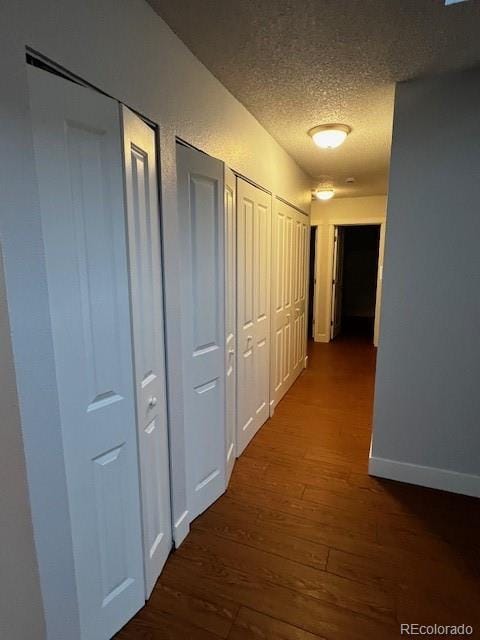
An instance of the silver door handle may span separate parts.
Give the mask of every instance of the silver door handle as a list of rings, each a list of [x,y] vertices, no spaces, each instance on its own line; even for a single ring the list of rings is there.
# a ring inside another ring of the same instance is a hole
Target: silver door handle
[[[253,337],[252,336],[248,336],[247,339],[247,347],[249,346],[253,339]]]
[[[231,358],[234,354],[235,353],[234,349],[230,349],[228,352],[228,353]]]
[[[153,397],[150,398],[148,402],[149,407],[152,408],[157,405],[157,398],[153,396]]]

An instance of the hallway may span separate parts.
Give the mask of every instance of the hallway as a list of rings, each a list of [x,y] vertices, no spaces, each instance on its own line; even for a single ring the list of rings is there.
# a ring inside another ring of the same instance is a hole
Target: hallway
[[[400,637],[399,623],[473,624],[479,626],[478,547],[479,513],[474,499],[371,478],[367,475],[376,351],[366,340],[340,338],[331,344],[310,344],[308,367],[277,408],[274,418],[268,421],[236,463],[228,492],[193,523],[190,534],[178,551],[172,554],[147,606],[116,636],[117,640],[203,640],[225,638],[232,640],[280,639],[285,640],[383,640]]]

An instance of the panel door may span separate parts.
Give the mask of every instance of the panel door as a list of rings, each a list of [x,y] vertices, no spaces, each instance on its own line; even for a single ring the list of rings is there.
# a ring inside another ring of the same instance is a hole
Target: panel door
[[[341,332],[342,314],[343,282],[343,266],[344,244],[344,228],[335,225],[334,234],[334,247],[332,289],[332,305],[331,338],[333,339]]]
[[[275,209],[272,224],[272,324],[273,332],[271,348],[272,352],[271,375],[272,390],[271,394],[272,410],[280,400],[293,382],[293,328],[294,318],[293,295],[294,261],[294,234],[296,213],[294,209],[279,200],[274,200]]]
[[[182,250],[182,267],[181,280],[183,303],[182,329],[184,344],[183,360],[185,429],[188,507],[190,520],[197,516],[222,494],[226,486],[225,463],[226,438],[225,383],[225,272],[224,249],[225,224],[224,211],[224,170],[223,163],[196,150],[177,144],[177,171],[178,201]]]
[[[82,640],[100,640],[111,638],[144,603],[145,598],[132,357],[120,122],[117,102],[98,93],[37,69],[28,68],[35,153],[46,261],[59,404],[65,460],[70,519]]]
[[[306,309],[307,277],[309,238],[310,227],[308,218],[300,212],[295,211],[294,253],[293,304],[294,308],[293,371],[293,379],[296,379],[305,366],[307,321]]]
[[[225,167],[225,311],[226,361],[225,365],[226,377],[226,476],[227,484],[232,472],[236,455],[236,181],[235,176],[231,170]]]
[[[276,199],[273,229],[272,256],[273,275],[272,280],[272,325],[274,334],[272,342],[272,411],[303,369],[305,364],[306,348],[306,322],[308,246],[309,240],[309,222],[308,217],[284,202]]]
[[[155,136],[153,129],[127,108],[122,107],[124,141],[124,155],[131,294],[131,312],[133,327],[135,388],[140,465],[146,597],[148,598],[171,550],[172,540],[170,502],[170,486],[165,364],[163,302],[163,289],[161,265],[161,247]]]
[[[270,371],[270,255],[271,233],[271,196],[258,188],[239,178],[237,182],[237,368],[237,456],[241,453],[258,430],[269,417],[270,391],[269,375]]]

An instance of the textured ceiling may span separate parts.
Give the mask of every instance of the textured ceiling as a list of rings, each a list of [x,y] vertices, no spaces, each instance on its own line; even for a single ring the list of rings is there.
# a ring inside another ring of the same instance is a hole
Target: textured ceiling
[[[339,195],[364,195],[385,193],[387,186],[395,82],[433,73],[464,68],[480,63],[480,1],[473,0],[445,7],[441,0],[147,0],[156,11],[204,64],[247,108],[313,179],[315,185],[324,176],[331,177]],[[331,151],[316,149],[306,131],[316,124],[341,121],[352,126],[352,132],[342,147]],[[354,185],[345,185],[345,178],[355,177]]]

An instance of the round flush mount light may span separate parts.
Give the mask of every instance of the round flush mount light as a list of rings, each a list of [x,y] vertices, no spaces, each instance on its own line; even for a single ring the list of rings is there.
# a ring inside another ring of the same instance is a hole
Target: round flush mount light
[[[322,201],[326,201],[332,199],[335,194],[335,190],[332,188],[326,188],[322,189],[318,189],[314,192],[315,198]]]
[[[312,138],[314,143],[319,147],[323,149],[333,149],[339,147],[345,140],[348,135],[351,131],[351,127],[343,124],[325,124],[314,127],[307,132]]]

